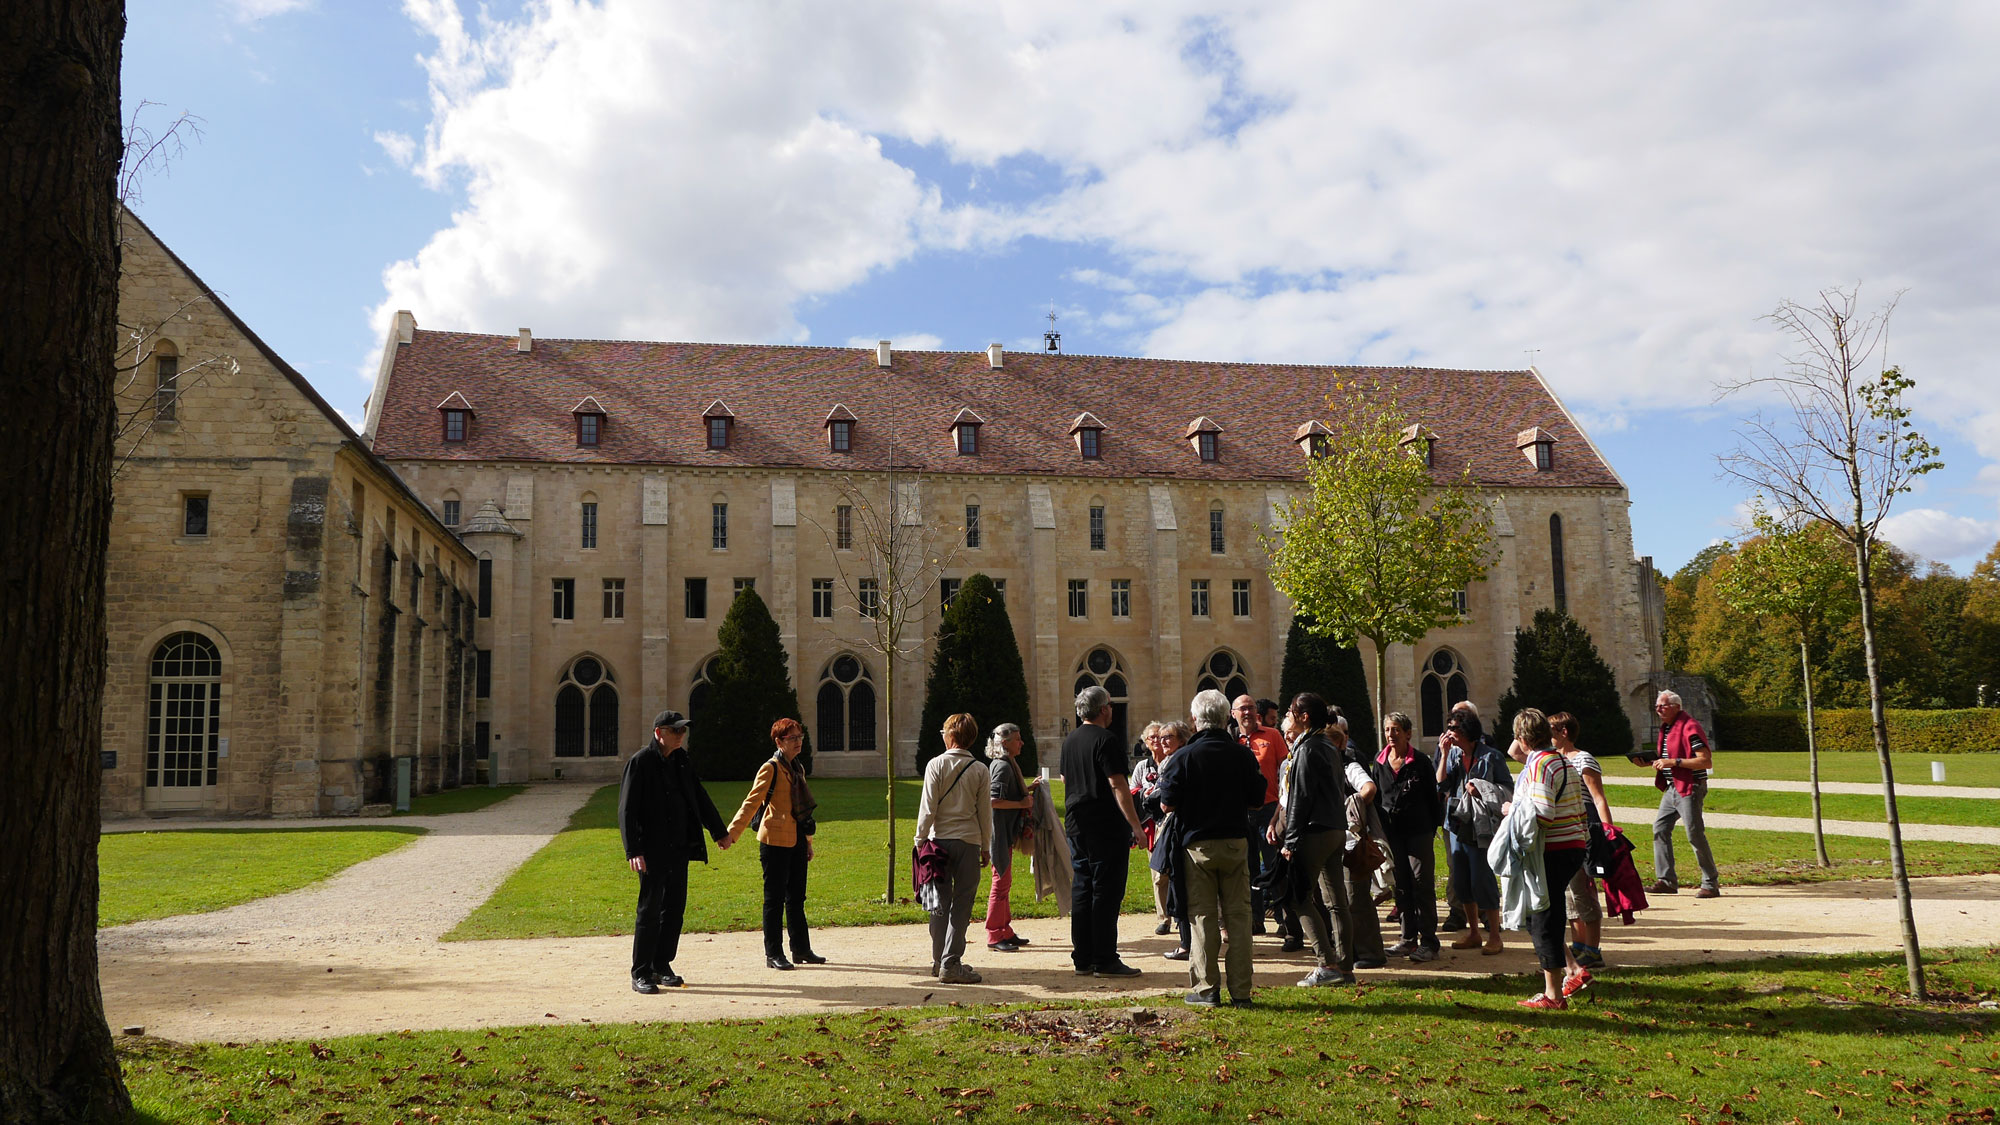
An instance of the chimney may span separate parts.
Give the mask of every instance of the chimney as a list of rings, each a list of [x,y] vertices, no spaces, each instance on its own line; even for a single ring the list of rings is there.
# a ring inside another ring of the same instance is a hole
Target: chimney
[[[892,351],[891,340],[880,340],[877,346],[877,366],[884,369],[892,367]]]
[[[400,344],[409,344],[413,342],[413,335],[416,324],[413,313],[408,310],[399,310],[395,313],[394,328],[396,341]]]
[[[518,336],[516,348],[517,353],[524,354],[532,353],[532,336],[529,328],[523,327],[518,330]]]
[[[990,370],[998,370],[1002,368],[1003,349],[1001,343],[996,342],[989,345],[987,353]]]

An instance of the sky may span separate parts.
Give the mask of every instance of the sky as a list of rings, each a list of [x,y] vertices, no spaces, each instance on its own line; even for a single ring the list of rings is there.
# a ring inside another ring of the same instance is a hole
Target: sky
[[[2000,533],[2000,223],[1992,185],[2000,181],[2000,4],[1934,3],[1382,5],[1308,0],[1299,3],[640,0],[406,0],[130,0],[123,78],[127,118],[156,134],[190,113],[200,133],[139,181],[137,211],[254,329],[350,419],[360,418],[390,316],[407,307],[424,328],[562,337],[871,345],[885,337],[908,349],[1038,348],[1052,308],[1067,352],[1203,359],[1540,370],[1629,486],[1636,551],[1670,573],[1715,539],[1739,534],[1749,492],[1716,462],[1769,399],[1720,387],[1778,373],[1796,347],[1766,318],[1780,303],[1856,286],[1864,311],[1896,302],[1882,356],[1917,381],[1909,403],[1946,464],[1897,501],[1885,533],[1902,548],[1966,573]]]

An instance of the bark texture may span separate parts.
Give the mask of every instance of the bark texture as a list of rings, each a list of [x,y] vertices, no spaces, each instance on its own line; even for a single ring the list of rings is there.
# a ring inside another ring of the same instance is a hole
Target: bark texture
[[[110,475],[115,412],[112,396],[118,260],[119,70],[125,11],[117,0],[11,0],[0,7],[0,264],[0,305],[8,314],[0,339],[0,525],[0,787],[0,1032],[0,1122],[125,1121],[131,1113],[103,1013],[96,949],[100,712],[105,670],[104,573],[111,506]]]

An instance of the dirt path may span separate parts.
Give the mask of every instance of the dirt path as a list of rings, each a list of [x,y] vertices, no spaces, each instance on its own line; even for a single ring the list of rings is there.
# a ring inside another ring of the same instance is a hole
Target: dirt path
[[[1069,967],[1066,920],[1035,919],[1021,924],[1031,949],[1011,956],[978,951],[968,961],[986,976],[982,986],[942,986],[927,978],[928,940],[920,925],[820,930],[814,944],[832,963],[784,974],[763,967],[759,934],[690,935],[674,965],[693,984],[649,998],[628,990],[629,938],[440,943],[407,933],[391,941],[364,920],[313,933],[244,928],[184,943],[166,939],[153,922],[105,932],[102,986],[111,1026],[144,1025],[148,1033],[184,1040],[244,1041],[414,1029],[446,1029],[535,1024],[743,1018],[943,1002],[1014,1002],[1114,995],[1177,996],[1186,986],[1185,969],[1159,958],[1171,939],[1153,937],[1148,920],[1130,915],[1121,927],[1124,950],[1145,975],[1118,983],[1074,976]],[[1608,925],[1603,949],[1615,966],[1732,959],[1778,953],[1825,953],[1898,947],[1890,885],[1884,880],[1782,887],[1730,887],[1723,899],[1662,898],[1631,927]],[[1923,939],[1932,948],[1992,942],[2000,917],[2000,875],[1919,880],[1916,913]],[[1451,950],[1420,975],[1441,979],[1531,971],[1534,961],[1522,934],[1509,934],[1510,951],[1498,958]],[[1305,956],[1280,954],[1275,937],[1257,940],[1259,987],[1290,985],[1311,966]]]
[[[1899,797],[1943,797],[1977,799],[2000,799],[2000,787],[1983,787],[1908,783],[1898,779],[1896,789]],[[1724,778],[1710,777],[1708,784],[1711,790],[1751,790],[1796,793],[1810,793],[1811,787],[1809,782],[1780,780]],[[1823,794],[1869,795],[1880,798],[1883,790],[1880,783],[1822,782],[1820,787]],[[1655,782],[1649,777],[1634,777],[1612,774],[1602,774],[1604,784],[1653,788]]]
[[[1903,839],[1982,844],[2000,844],[2000,828],[1975,826],[1916,824],[1906,822],[1900,826]],[[1745,829],[1790,832],[1811,832],[1810,819],[1712,812],[1704,810],[1704,820],[1707,827],[1721,829]],[[1611,813],[1617,823],[1636,829],[1634,843],[1647,848],[1657,807],[1635,808],[1613,806]],[[1887,826],[1881,823],[1823,819],[1823,830],[1830,835],[1888,839]]]

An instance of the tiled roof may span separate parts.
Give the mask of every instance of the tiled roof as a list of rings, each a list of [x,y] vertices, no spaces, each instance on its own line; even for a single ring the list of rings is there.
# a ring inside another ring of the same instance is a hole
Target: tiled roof
[[[396,351],[373,441],[378,454],[399,459],[782,467],[848,472],[884,464],[892,438],[897,465],[955,472],[1293,481],[1304,475],[1295,437],[1302,418],[1327,417],[1326,395],[1337,381],[1377,378],[1396,387],[1423,427],[1438,436],[1435,470],[1442,480],[1469,467],[1482,484],[1530,487],[1623,487],[1533,371],[1474,371],[1214,362],[1018,352],[992,370],[985,352],[894,351],[892,368],[877,368],[875,350],[827,347],[537,339],[531,354],[515,351],[516,337],[420,330]],[[459,387],[483,404],[464,443],[443,443],[432,404]],[[1553,471],[1537,472],[1517,452],[1514,435],[1537,425],[1574,448]],[[598,447],[577,447],[569,405],[587,394],[602,402],[608,418]],[[823,431],[831,407],[843,403],[869,424],[856,427],[850,453],[830,452]],[[1099,461],[1082,459],[1068,432],[1081,410],[1103,419],[1107,434]],[[1219,461],[1204,464],[1186,440],[1191,412],[1227,431]],[[728,401],[735,426],[728,449],[708,450],[702,420],[705,403]],[[977,456],[957,457],[948,429],[963,409],[983,420]]]

